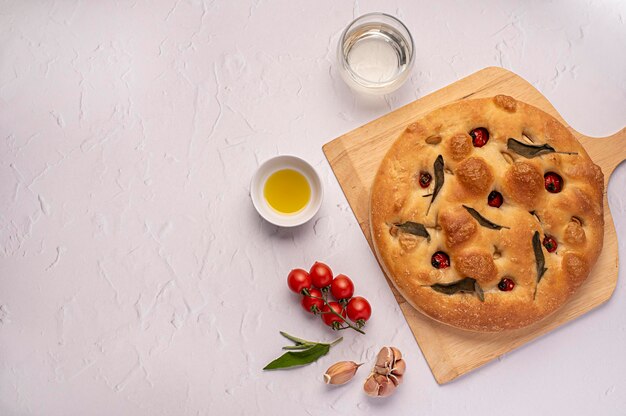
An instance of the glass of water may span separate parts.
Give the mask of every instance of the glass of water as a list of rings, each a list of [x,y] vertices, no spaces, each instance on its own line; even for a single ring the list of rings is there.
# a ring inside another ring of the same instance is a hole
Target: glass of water
[[[390,15],[382,13],[368,13],[354,20],[344,31],[339,41],[338,52],[339,71],[347,84],[357,91],[378,94],[386,94],[395,90],[403,84],[407,78],[414,61],[414,44],[411,34],[401,21]]]

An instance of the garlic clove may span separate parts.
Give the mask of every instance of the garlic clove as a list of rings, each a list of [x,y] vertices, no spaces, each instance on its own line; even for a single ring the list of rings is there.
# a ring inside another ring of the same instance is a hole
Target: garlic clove
[[[402,354],[401,353],[398,349],[394,347],[390,347],[393,353],[393,361],[398,360],[402,358]]]
[[[375,366],[378,367],[387,368],[391,368],[392,363],[394,358],[392,349],[389,347],[383,347],[378,354]]]
[[[386,397],[391,395],[395,390],[396,386],[393,381],[389,378],[381,375],[376,375],[377,381],[380,387],[379,386],[378,397]]]
[[[364,384],[364,390],[366,394],[372,397],[386,397],[390,395],[395,391],[396,385],[393,381],[386,376],[374,373],[371,373],[366,380]]]
[[[391,370],[391,369],[387,367],[383,367],[376,365],[373,370],[373,372],[378,373],[376,374],[386,375],[390,374]]]
[[[442,139],[441,136],[437,135],[434,135],[427,137],[425,140],[426,143],[434,145],[440,143]]]
[[[358,369],[362,364],[358,364],[352,361],[341,361],[334,364],[327,369],[324,375],[325,384],[341,385],[346,383],[352,379],[356,373]]]
[[[389,378],[396,387],[400,384],[401,384],[403,380],[403,376],[402,375],[398,375],[393,374],[389,375]]]
[[[406,364],[404,360],[403,359],[399,359],[397,360],[396,360],[392,369],[391,368],[391,373],[395,375],[403,375],[406,369]]]
[[[374,373],[371,373],[366,379],[363,388],[365,392],[368,396],[374,397],[378,397],[378,391],[379,393],[380,386],[374,377]]]

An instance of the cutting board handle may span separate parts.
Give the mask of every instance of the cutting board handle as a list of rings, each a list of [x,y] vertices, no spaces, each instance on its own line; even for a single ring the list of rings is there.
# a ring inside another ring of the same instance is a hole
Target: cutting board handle
[[[597,164],[603,167],[603,171],[605,178],[605,186],[611,175],[617,166],[626,159],[626,127],[608,137],[591,137],[583,135],[575,131],[574,132],[589,154],[592,160]]]

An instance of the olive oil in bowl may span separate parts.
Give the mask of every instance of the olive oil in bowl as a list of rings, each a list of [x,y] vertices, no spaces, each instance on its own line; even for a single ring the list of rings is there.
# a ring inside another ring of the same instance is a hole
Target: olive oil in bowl
[[[261,217],[272,224],[282,227],[293,227],[302,225],[314,217],[320,208],[323,200],[323,189],[321,180],[315,169],[306,161],[296,156],[288,155],[280,155],[265,161],[257,169],[252,178],[250,188],[250,196],[254,207]]]
[[[284,214],[295,214],[305,208],[311,199],[311,188],[307,179],[302,173],[292,169],[281,169],[271,174],[265,183],[263,193],[265,199],[270,206],[272,208],[279,213]]]

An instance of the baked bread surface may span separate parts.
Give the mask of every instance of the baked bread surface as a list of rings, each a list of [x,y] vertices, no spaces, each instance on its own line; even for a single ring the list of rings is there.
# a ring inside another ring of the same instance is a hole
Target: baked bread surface
[[[468,330],[493,332],[527,326],[547,316],[564,304],[586,279],[601,251],[603,239],[603,175],[568,129],[547,113],[507,96],[500,95],[492,98],[459,101],[436,110],[406,128],[387,153],[380,166],[371,190],[370,225],[376,254],[388,277],[407,301],[418,310],[440,322]],[[508,148],[510,138],[530,146],[548,145],[556,151],[527,158]],[[434,289],[457,283],[468,277],[474,279],[479,289],[446,293]],[[544,183],[545,173],[557,173],[563,180],[562,190],[556,193],[548,192]],[[490,137],[484,146],[475,148],[470,132],[479,127],[487,129]],[[432,196],[436,184],[435,162],[439,155],[443,163],[443,184],[433,201]],[[432,263],[433,254],[440,251],[449,255],[450,265],[446,268],[435,268]],[[409,232],[397,226],[409,222],[424,225],[428,237]],[[547,235],[557,242],[557,250],[550,253],[542,243],[539,255],[536,239],[542,242]],[[499,192],[504,200],[500,207],[488,206],[488,196],[493,191]],[[475,210],[481,217],[503,228],[495,229],[481,225],[468,208]],[[421,173],[427,173],[433,177],[428,188],[422,188],[419,182]],[[512,290],[504,291],[498,287],[505,278],[515,283]],[[543,274],[537,264],[541,255],[545,261]]]

